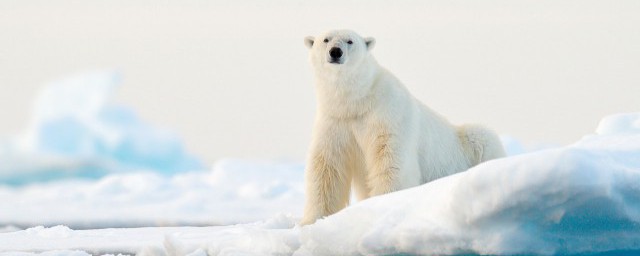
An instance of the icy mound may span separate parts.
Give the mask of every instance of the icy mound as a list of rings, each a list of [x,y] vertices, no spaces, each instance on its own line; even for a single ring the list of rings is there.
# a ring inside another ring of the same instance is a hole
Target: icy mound
[[[578,148],[560,149],[490,162],[464,173],[436,181],[428,185],[363,202],[305,229],[302,238],[307,250],[319,255],[338,253],[346,254],[394,254],[401,253],[424,254],[457,254],[469,252],[484,254],[541,254],[598,252],[625,249],[640,249],[640,165],[610,161],[608,151],[592,152]],[[349,225],[348,235],[338,237],[330,235]],[[636,143],[640,143],[640,138],[636,138]]]
[[[99,177],[112,172],[124,172],[130,170],[145,170],[168,174],[187,170],[202,169],[197,159],[185,152],[181,140],[174,134],[166,130],[152,126],[142,121],[128,108],[113,102],[114,94],[121,80],[119,74],[112,72],[94,72],[52,83],[46,86],[36,100],[33,117],[27,132],[14,146],[5,148],[0,154],[0,183],[18,184],[70,177]]]

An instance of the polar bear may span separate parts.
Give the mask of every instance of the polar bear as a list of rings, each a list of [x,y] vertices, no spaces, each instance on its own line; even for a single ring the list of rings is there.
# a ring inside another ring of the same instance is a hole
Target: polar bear
[[[318,105],[305,176],[306,188],[306,200],[302,225],[311,224],[320,218],[335,213],[348,205],[352,186],[358,200],[416,186],[452,174],[463,171],[482,162],[504,156],[503,146],[495,133],[485,128],[475,125],[453,126],[444,118],[416,100],[396,77],[378,64],[370,52],[376,41],[372,38],[363,38],[350,30],[333,30],[316,37],[305,37],[305,44],[310,50],[309,59],[315,74],[317,99]]]

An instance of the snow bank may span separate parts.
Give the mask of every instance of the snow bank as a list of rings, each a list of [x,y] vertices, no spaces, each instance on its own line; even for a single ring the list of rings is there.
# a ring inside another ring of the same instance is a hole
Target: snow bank
[[[640,165],[610,161],[608,152],[591,152],[576,147],[562,150],[555,150],[490,162],[464,173],[436,181],[428,185],[363,202],[303,230],[302,239],[305,249],[319,255],[339,253],[344,255],[409,253],[416,254],[458,254],[470,252],[482,254],[530,254],[587,253],[626,249],[640,249]],[[341,237],[330,236],[349,225],[349,234]],[[640,137],[634,141],[640,144]]]
[[[22,226],[53,225],[62,224],[76,228],[119,227],[173,225],[214,225],[244,223],[264,219],[282,212],[299,215],[304,198],[303,165],[296,163],[266,161],[224,160],[216,164],[211,172],[191,172],[167,176],[151,173],[111,174],[95,181],[71,180],[19,187],[0,187],[0,201],[5,205],[12,205],[11,209],[0,211],[0,225],[4,223]]]
[[[477,166],[468,171],[440,179],[422,186],[377,197],[357,203],[338,213],[305,227],[294,226],[297,218],[283,215],[257,223],[230,226],[199,228],[152,228],[144,229],[70,230],[66,227],[40,228],[8,233],[0,233],[0,248],[19,250],[23,248],[39,248],[43,250],[62,250],[81,249],[86,251],[137,252],[141,255],[384,255],[407,254],[430,255],[437,254],[614,254],[619,253],[640,254],[640,133],[631,133],[614,117],[603,121],[599,127],[616,127],[617,132],[587,136],[577,143],[563,148],[551,149],[490,161]],[[206,184],[237,184],[248,177],[236,172],[255,168],[227,160],[216,167],[226,171],[208,176]],[[258,189],[250,188],[247,194],[236,192],[236,197],[243,198],[243,205],[253,205],[255,201],[245,201],[254,198],[286,197],[293,193],[283,193],[280,185],[270,185]],[[263,184],[284,184],[267,179],[279,175],[299,174],[300,166],[291,167],[291,171],[278,172],[282,167],[272,166],[267,168],[276,174],[258,177],[255,182],[266,178]],[[188,184],[201,184],[202,176],[183,179]],[[301,189],[301,183],[286,183],[285,187]],[[302,200],[292,202],[294,208],[301,209]],[[201,211],[212,212],[211,208],[200,208]]]
[[[184,150],[181,140],[175,134],[163,129],[152,126],[142,121],[128,108],[113,102],[114,95],[121,79],[116,72],[93,72],[52,83],[46,86],[36,99],[33,116],[26,134],[18,140],[17,145],[2,145],[0,152],[0,183],[17,185],[37,181],[43,181],[71,177],[96,178],[115,172],[126,172],[132,170],[145,170],[168,174],[189,170],[203,169],[200,162]]]

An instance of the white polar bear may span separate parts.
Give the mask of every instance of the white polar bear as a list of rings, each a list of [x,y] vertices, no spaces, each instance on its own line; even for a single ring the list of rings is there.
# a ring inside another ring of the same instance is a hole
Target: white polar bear
[[[346,30],[337,30],[328,32],[315,38],[307,37],[304,42],[310,50],[310,61],[315,72],[318,107],[306,172],[306,202],[302,224],[314,223],[317,219],[335,213],[348,205],[351,185],[359,200],[415,186],[452,174],[463,171],[484,161],[504,156],[504,149],[496,134],[489,130],[476,125],[454,126],[444,118],[416,100],[395,76],[378,64],[370,52],[376,41],[372,38],[362,38],[354,32]]]

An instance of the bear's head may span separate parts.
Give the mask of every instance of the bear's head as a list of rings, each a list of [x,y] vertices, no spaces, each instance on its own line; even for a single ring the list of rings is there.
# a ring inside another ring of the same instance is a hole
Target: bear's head
[[[364,60],[369,57],[369,52],[373,47],[375,43],[375,39],[371,38],[363,38],[353,31],[347,30],[332,30],[314,38],[310,36],[305,38],[305,44],[310,50],[309,58],[314,68],[329,69],[342,69],[352,67],[357,67]]]

